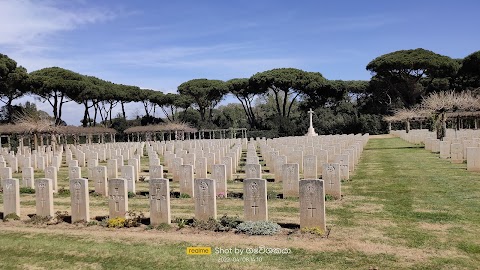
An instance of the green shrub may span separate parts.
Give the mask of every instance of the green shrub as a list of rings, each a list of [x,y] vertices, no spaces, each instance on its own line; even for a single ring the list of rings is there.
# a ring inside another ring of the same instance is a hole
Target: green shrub
[[[28,187],[20,187],[20,193],[23,194],[35,194],[35,189]]]
[[[180,198],[191,198],[191,196],[190,195],[185,193],[181,193],[179,197]]]
[[[194,220],[191,226],[198,229],[214,231],[221,231],[223,226],[217,220],[213,218],[209,218],[208,220],[204,221],[205,220],[200,220],[194,219]]]
[[[57,190],[57,195],[60,196],[64,197],[66,196],[70,196],[70,190],[66,188],[63,186],[61,187]]]
[[[100,221],[99,225],[103,227],[108,227],[108,223],[109,219],[108,218],[104,218]]]
[[[69,213],[66,211],[56,211],[55,214],[55,219],[57,223],[59,223],[64,222],[67,216],[69,216]]]
[[[90,193],[90,197],[103,197],[103,195],[99,193],[95,192],[91,192],[93,193]]]
[[[278,193],[274,191],[267,191],[267,198],[268,200],[277,199]]]
[[[86,223],[87,228],[88,227],[91,226],[95,226],[100,224],[95,220],[91,221],[90,221]]]
[[[9,220],[20,220],[20,217],[15,213],[11,213],[3,217],[3,221],[5,222]]]
[[[128,198],[133,198],[137,195],[134,193],[129,191],[128,194]]]
[[[325,196],[325,201],[334,201],[335,199],[332,195],[328,194],[326,195]]]
[[[170,224],[166,223],[162,223],[155,227],[156,230],[164,231],[166,231],[170,230],[172,226]]]
[[[242,222],[240,221],[238,216],[232,217],[227,216],[227,214],[224,214],[219,220],[220,224],[224,227],[229,229],[227,230],[234,229]]]
[[[279,231],[281,227],[276,223],[268,221],[245,221],[247,222],[240,223],[237,227],[237,232],[239,232],[251,235],[271,235],[275,234]]]
[[[185,219],[180,218],[176,218],[174,222],[175,224],[176,222],[179,230],[184,228],[186,226],[187,222]]]
[[[31,223],[36,225],[45,224],[51,220],[53,218],[49,216],[41,216],[33,215],[29,218],[31,219],[25,222],[27,223]]]
[[[138,213],[138,214],[134,211],[128,211],[127,214],[127,218],[125,222],[125,227],[129,227],[128,228],[132,227],[136,227],[140,226],[142,221],[145,217],[143,213],[141,212]]]

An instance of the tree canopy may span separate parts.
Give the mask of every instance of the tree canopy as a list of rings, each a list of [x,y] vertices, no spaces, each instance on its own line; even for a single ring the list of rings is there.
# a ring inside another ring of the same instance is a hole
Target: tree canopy
[[[259,87],[254,87],[250,85],[250,80],[247,78],[236,78],[230,80],[226,82],[230,93],[232,93],[240,102],[247,117],[248,122],[251,128],[258,128],[258,123],[256,119],[257,117],[253,107],[254,107],[253,101],[256,96],[265,92]]]
[[[425,49],[418,48],[413,50],[400,50],[377,57],[367,65],[366,69],[372,72],[372,75],[383,83],[383,87],[386,94],[394,103],[396,99],[406,107],[410,107],[419,102],[419,98],[426,93],[425,88],[420,82],[421,78],[426,78],[430,84],[436,78],[442,78],[454,76],[459,68],[458,62],[449,57],[441,55]]]
[[[31,80],[32,92],[39,96],[42,101],[47,102],[52,106],[55,123],[57,125],[61,123],[62,111],[63,105],[79,95],[87,86],[83,76],[75,72],[65,69],[57,67],[53,67],[49,68],[46,68],[30,73]]]
[[[6,105],[7,109],[7,122],[12,122],[12,101],[24,95],[28,90],[28,74],[26,69],[22,67],[17,65],[16,61],[10,58],[6,55],[0,54],[0,100]]]
[[[257,73],[250,78],[251,86],[260,89],[262,93],[267,93],[269,90],[273,92],[275,99],[277,112],[280,116],[288,119],[293,105],[301,94],[305,94],[320,88],[326,81],[320,73],[316,72],[306,72],[302,70],[293,68],[279,68]]]
[[[197,107],[198,111],[199,111],[202,122],[209,121],[207,122],[212,122],[212,111],[228,92],[228,89],[224,81],[219,80],[199,79],[194,79],[181,84],[178,88],[178,92],[182,95],[184,95],[192,98],[193,102]],[[207,117],[207,109],[209,112]]]
[[[476,51],[463,59],[461,63],[461,67],[458,73],[463,86],[466,88],[476,88],[480,87],[480,51]]]
[[[319,133],[367,132],[374,133],[385,131],[387,125],[382,121],[385,115],[390,115],[402,108],[413,108],[429,95],[453,90],[457,94],[471,89],[473,94],[480,92],[480,50],[460,59],[454,59],[421,48],[388,53],[375,58],[365,67],[373,74],[369,81],[327,80],[320,72],[311,72],[293,68],[278,68],[259,72],[248,78],[237,78],[226,81],[205,79],[195,79],[187,81],[178,86],[176,93],[164,93],[131,85],[118,84],[58,67],[45,68],[28,74],[26,70],[7,56],[0,54],[0,99],[5,105],[0,110],[2,121],[11,121],[12,113],[22,111],[22,106],[12,105],[14,100],[25,94],[32,94],[36,99],[51,104],[56,125],[62,124],[62,108],[67,102],[74,101],[84,107],[82,126],[101,124],[108,126],[114,126],[120,131],[133,124],[147,125],[154,123],[183,121],[198,128],[208,128],[249,127],[255,136],[279,136],[304,134],[308,124],[306,111],[311,108],[316,112],[313,120]],[[124,106],[128,103],[143,104],[143,111],[128,122]],[[241,104],[218,106],[228,93],[234,95]],[[165,117],[157,117],[156,111],[160,107]],[[122,108],[119,114],[113,115],[117,106]]]

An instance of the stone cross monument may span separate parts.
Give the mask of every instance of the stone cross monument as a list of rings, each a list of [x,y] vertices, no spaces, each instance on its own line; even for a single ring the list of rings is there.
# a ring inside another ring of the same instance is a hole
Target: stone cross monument
[[[313,112],[311,108],[308,112],[309,115],[310,125],[308,129],[308,131],[306,135],[304,136],[318,136],[318,135],[315,131],[313,127],[312,117],[314,112],[314,110]]]

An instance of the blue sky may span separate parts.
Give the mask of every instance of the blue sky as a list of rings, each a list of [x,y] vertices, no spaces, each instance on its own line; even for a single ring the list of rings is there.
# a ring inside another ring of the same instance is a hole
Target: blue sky
[[[477,29],[480,24],[480,3],[476,1],[254,1],[167,1],[141,0],[137,1],[49,0],[0,0],[0,53],[6,54],[31,71],[46,67],[57,66],[115,82],[168,92],[175,92],[178,85],[191,79],[202,78],[226,80],[239,77],[249,77],[256,73],[274,68],[293,67],[322,73],[327,79],[368,80],[371,74],[364,67],[377,56],[401,49],[423,48],[455,58],[462,58],[475,51],[480,50],[480,36]],[[79,107],[73,103],[67,103],[63,117],[69,124],[78,125],[82,115],[78,113]],[[141,105],[129,103],[127,113],[129,119],[142,112]],[[51,109],[47,104],[37,103],[39,108],[51,113]]]

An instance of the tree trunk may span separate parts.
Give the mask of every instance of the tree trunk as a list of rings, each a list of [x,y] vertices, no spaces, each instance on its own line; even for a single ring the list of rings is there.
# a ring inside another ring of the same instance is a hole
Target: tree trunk
[[[285,92],[284,90],[284,94],[283,107],[283,112],[282,112],[284,117],[287,116],[286,110],[287,106],[288,96],[288,88]]]
[[[125,102],[121,101],[122,114],[124,119],[126,119],[126,115],[125,110],[124,103]]]
[[[55,95],[54,99],[53,108],[54,119],[55,121],[55,125],[58,125],[58,110],[57,112],[58,104],[58,99]]]
[[[94,114],[93,125],[96,126],[96,122],[98,109],[96,105],[94,103]]]
[[[12,103],[13,99],[10,98],[9,97],[6,105],[7,107],[8,118],[7,119],[8,123],[13,123],[12,119],[13,109]]]
[[[88,105],[86,101],[84,104],[85,108],[84,113],[84,116],[82,122],[82,126],[85,127],[87,127],[88,119]]]
[[[59,125],[61,120],[62,114],[62,106],[64,102],[63,101],[63,97],[64,99],[63,95],[62,95],[58,109],[58,121],[57,125]]]
[[[280,106],[279,99],[277,91],[273,91],[275,96],[276,105],[278,114],[281,115],[281,111]]]

